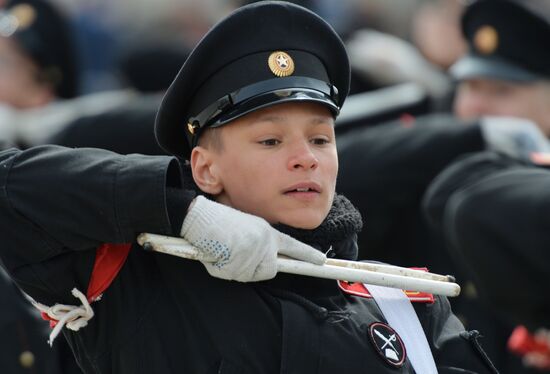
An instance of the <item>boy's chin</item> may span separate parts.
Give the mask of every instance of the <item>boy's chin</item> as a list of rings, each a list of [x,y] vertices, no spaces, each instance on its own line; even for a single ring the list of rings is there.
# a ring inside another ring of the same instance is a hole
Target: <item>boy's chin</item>
[[[278,222],[287,226],[289,226],[298,229],[312,230],[320,226],[323,221],[325,217],[315,216],[303,216],[301,217],[286,217]]]

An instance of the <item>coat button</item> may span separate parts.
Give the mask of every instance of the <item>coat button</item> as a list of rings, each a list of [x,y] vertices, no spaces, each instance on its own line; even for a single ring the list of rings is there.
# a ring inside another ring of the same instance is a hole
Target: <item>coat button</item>
[[[24,351],[20,354],[19,359],[19,361],[22,367],[25,368],[30,368],[34,365],[35,357],[33,353],[29,351]]]
[[[473,282],[469,281],[467,283],[466,281],[463,291],[463,293],[466,298],[471,300],[476,299],[478,298],[478,294],[477,289]]]

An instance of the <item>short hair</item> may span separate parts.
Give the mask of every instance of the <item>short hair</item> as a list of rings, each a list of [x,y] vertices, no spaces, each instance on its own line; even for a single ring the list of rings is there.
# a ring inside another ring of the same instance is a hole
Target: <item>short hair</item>
[[[200,146],[210,149],[214,150],[215,152],[219,152],[223,151],[224,146],[222,137],[221,135],[222,127],[206,127],[200,136],[197,143]]]

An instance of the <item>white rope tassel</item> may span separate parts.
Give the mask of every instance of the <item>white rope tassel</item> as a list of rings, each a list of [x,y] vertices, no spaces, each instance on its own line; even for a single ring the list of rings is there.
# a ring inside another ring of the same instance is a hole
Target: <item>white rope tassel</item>
[[[95,315],[85,295],[74,287],[71,292],[73,296],[79,299],[83,303],[79,306],[72,305],[56,304],[50,307],[41,304],[31,299],[34,306],[42,312],[46,313],[50,318],[57,321],[57,324],[50,334],[48,342],[51,347],[53,342],[65,326],[70,330],[77,331],[81,328],[86,326],[88,322]]]

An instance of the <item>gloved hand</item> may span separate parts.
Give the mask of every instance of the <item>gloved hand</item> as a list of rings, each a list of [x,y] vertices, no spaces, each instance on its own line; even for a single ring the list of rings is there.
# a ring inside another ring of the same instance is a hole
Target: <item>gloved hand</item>
[[[184,220],[181,231],[181,236],[191,243],[199,250],[218,259],[215,263],[202,262],[211,276],[219,278],[244,282],[260,281],[273,278],[277,272],[276,260],[278,253],[292,258],[320,265],[325,262],[326,257],[323,253],[276,230],[264,219],[209,200],[199,195],[194,201]]]
[[[526,119],[510,117],[483,117],[480,121],[482,135],[486,143],[488,149],[505,154],[514,158],[524,160],[529,160],[532,152],[550,152],[550,142],[534,123]]]

